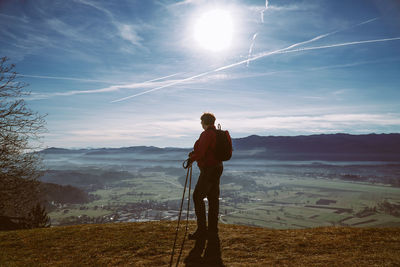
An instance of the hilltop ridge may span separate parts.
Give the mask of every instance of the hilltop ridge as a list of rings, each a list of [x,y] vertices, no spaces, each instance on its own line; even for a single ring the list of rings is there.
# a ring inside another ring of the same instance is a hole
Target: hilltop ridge
[[[265,136],[251,135],[247,137],[232,139],[233,146],[235,151],[256,151],[251,155],[254,157],[275,160],[328,160],[337,161],[400,161],[400,133],[382,134],[371,134],[355,135],[340,133],[335,134],[302,135],[296,136]],[[170,147],[162,148],[151,146],[129,146],[131,147],[111,148],[66,149],[51,147],[40,152],[46,154],[61,154],[80,153],[88,155],[102,155],[136,153],[149,154],[161,154],[170,152],[185,153],[189,152],[192,148],[178,148]],[[242,155],[234,153],[232,158],[241,158]],[[250,157],[247,153],[244,157]]]
[[[176,225],[175,221],[136,223],[95,224],[0,232],[0,266],[106,266],[168,266]],[[274,230],[270,229],[235,225],[220,225],[220,234],[222,258],[223,262],[226,266],[286,266],[290,265],[301,266],[398,266],[400,262],[400,228],[364,228],[330,227],[313,228],[297,230]],[[194,245],[194,241],[186,241],[180,266],[184,266],[183,259]],[[194,222],[190,222],[190,231],[194,230],[195,226]],[[180,238],[184,230],[182,226]]]

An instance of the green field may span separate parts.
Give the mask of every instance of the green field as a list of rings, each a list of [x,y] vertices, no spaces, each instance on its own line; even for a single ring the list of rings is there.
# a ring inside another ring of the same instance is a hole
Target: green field
[[[234,171],[235,179],[221,177],[220,223],[251,225],[280,229],[295,228],[303,228],[334,225],[357,226],[400,226],[400,218],[397,204],[400,204],[400,188],[393,187],[386,185],[321,178],[297,177],[291,175],[269,174],[263,175]],[[132,207],[162,212],[169,210],[177,210],[178,204],[182,196],[183,187],[177,176],[160,171],[143,172],[141,176],[117,181],[108,185],[104,188],[91,192],[97,199],[84,205],[68,205],[50,213],[53,223],[57,224],[67,218],[87,216],[92,218],[110,216],[119,212],[129,214]],[[383,203],[390,203],[394,207],[394,211],[382,208]],[[158,215],[157,219],[163,220],[163,215]],[[252,181],[251,186],[247,186],[247,181]],[[196,184],[192,181],[192,192]],[[146,213],[147,218],[152,220],[151,216]],[[235,182],[225,183],[230,179]],[[165,203],[166,207],[158,208]],[[154,204],[149,208],[149,202]],[[227,172],[227,177],[232,174]]]
[[[258,184],[275,185],[269,190],[259,191],[245,194],[252,200],[235,206],[231,206],[232,200],[221,204],[221,221],[225,223],[231,223],[252,225],[275,228],[302,228],[332,225],[365,226],[384,226],[395,225],[400,226],[400,216],[391,214],[379,207],[385,202],[396,205],[400,204],[400,188],[381,185],[322,179],[304,178],[291,178],[283,176],[274,178],[254,177]],[[372,208],[371,212],[364,211]]]

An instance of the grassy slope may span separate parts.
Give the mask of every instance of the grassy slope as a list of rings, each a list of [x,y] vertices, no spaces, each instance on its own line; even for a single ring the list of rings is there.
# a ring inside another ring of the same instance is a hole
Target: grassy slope
[[[84,225],[4,232],[0,232],[0,266],[52,266],[56,265],[69,266],[105,266],[125,265],[136,266],[164,266],[168,265],[175,230],[176,222],[148,222],[146,223],[128,223],[93,225]],[[220,235],[223,260],[226,266],[279,266],[283,265],[304,266],[400,266],[400,228],[349,228],[335,227],[315,228],[299,230],[275,230],[233,225],[220,225]],[[194,245],[194,241],[187,241],[183,254],[184,258]],[[192,222],[189,229],[194,230],[195,226]]]

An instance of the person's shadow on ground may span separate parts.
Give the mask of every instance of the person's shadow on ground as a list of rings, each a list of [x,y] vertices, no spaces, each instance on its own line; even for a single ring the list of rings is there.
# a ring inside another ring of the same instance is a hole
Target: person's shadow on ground
[[[207,246],[205,249],[206,239],[197,239],[194,247],[189,253],[187,257],[186,257],[184,261],[187,267],[210,266],[224,266],[222,258],[221,251],[220,242],[218,234],[214,236],[210,236],[208,239]],[[205,248],[204,255],[202,256],[204,248]]]

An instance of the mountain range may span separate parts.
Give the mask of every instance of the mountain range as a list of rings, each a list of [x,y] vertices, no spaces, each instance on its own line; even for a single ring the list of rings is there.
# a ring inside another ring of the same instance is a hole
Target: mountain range
[[[242,138],[232,138],[234,152],[233,159],[248,158],[260,158],[274,160],[321,160],[344,161],[400,161],[400,134],[396,133],[386,134],[373,134],[355,135],[340,133],[335,134],[326,134],[302,136],[263,136],[253,135]],[[40,153],[49,154],[82,153],[88,155],[120,154],[129,153],[160,154],[160,153],[179,152],[185,153],[190,151],[192,148],[174,148],[172,147],[160,148],[152,146],[131,146],[133,147],[111,148],[96,148],[78,149],[48,148]]]

